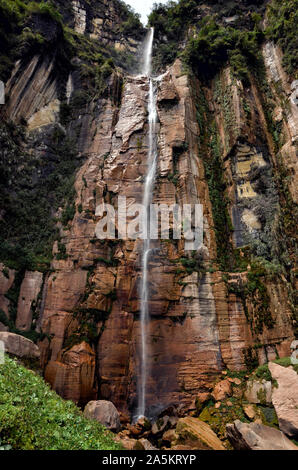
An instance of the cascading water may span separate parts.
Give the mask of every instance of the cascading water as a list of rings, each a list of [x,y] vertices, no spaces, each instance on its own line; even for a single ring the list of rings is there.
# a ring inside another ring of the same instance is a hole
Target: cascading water
[[[149,126],[148,139],[147,174],[145,182],[143,200],[143,205],[146,210],[146,221],[149,221],[150,208],[155,180],[158,154],[157,153],[156,127],[157,121],[156,96],[153,79],[151,76],[151,64],[154,30],[152,27],[148,33],[144,53],[144,68],[143,73],[148,76],[149,86],[148,113],[148,122]],[[150,237],[148,232],[149,228],[149,224],[147,224],[147,235],[144,241],[142,263],[142,279],[140,296],[141,302],[141,315],[140,319],[141,327],[141,333],[140,372],[138,384],[138,417],[145,416],[146,410],[146,391],[148,372],[147,330],[149,318],[148,302],[149,298],[148,273],[151,248],[151,244]]]

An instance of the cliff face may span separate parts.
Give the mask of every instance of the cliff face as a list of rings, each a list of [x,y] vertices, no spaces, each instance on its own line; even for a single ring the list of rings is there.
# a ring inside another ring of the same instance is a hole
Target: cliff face
[[[272,42],[265,42],[263,49],[266,72],[266,90],[251,76],[250,86],[244,86],[226,65],[206,86],[197,78],[187,75],[180,59],[176,60],[159,79],[157,94],[159,127],[158,138],[159,160],[153,202],[169,204],[202,203],[204,210],[204,247],[197,253],[184,252],[184,241],[158,240],[149,273],[150,297],[149,307],[151,318],[148,339],[149,365],[148,402],[153,415],[172,404],[182,404],[190,410],[197,395],[210,389],[216,377],[223,369],[240,370],[290,354],[290,344],[294,338],[293,295],[294,288],[293,261],[294,231],[290,221],[292,206],[297,200],[296,170],[297,117],[296,82],[289,79],[282,67],[282,53]],[[117,204],[118,196],[126,196],[129,204],[142,202],[147,150],[147,115],[148,83],[145,77],[128,75],[118,69],[109,74],[104,92],[84,103],[72,101],[85,82],[75,68],[65,75],[63,88],[55,61],[50,56],[36,55],[25,65],[18,63],[7,85],[8,103],[5,109],[7,118],[17,122],[22,118],[27,121],[25,151],[35,160],[58,158],[52,142],[64,145],[67,137],[76,148],[75,192],[65,204],[74,210],[63,222],[63,202],[54,212],[59,234],[53,245],[53,259],[49,270],[3,268],[0,280],[0,308],[20,332],[34,330],[40,347],[45,378],[64,397],[83,404],[96,397],[110,400],[125,413],[130,412],[136,406],[136,380],[139,373],[140,314],[139,295],[142,247],[142,240],[97,240],[95,232],[99,217],[95,209],[103,203]],[[103,1],[92,12],[86,2],[73,2],[73,26],[79,34],[88,33],[115,46],[118,51],[125,48],[133,51],[141,44],[114,34],[117,10]],[[280,146],[276,145],[267,118],[268,89],[274,104],[273,122],[278,125]],[[65,121],[61,112],[66,104],[74,107]],[[282,266],[276,266],[276,258]]]

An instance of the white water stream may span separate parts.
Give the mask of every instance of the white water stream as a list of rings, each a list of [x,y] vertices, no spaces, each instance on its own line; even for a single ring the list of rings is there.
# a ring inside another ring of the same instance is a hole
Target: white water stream
[[[152,27],[148,33],[144,50],[144,65],[143,74],[148,77],[149,85],[148,114],[148,122],[149,126],[148,137],[147,173],[145,182],[143,198],[143,205],[146,210],[146,221],[149,222],[150,207],[154,188],[156,174],[158,153],[157,152],[156,126],[157,122],[156,92],[153,80],[151,76],[151,65],[154,30]],[[138,384],[138,417],[145,416],[146,410],[146,393],[148,373],[148,357],[147,332],[149,319],[150,315],[148,305],[149,297],[148,274],[151,249],[151,242],[149,234],[149,223],[147,225],[147,236],[144,242],[143,248],[141,288],[140,296],[141,302],[141,312],[140,321],[141,325],[140,366],[140,374]]]

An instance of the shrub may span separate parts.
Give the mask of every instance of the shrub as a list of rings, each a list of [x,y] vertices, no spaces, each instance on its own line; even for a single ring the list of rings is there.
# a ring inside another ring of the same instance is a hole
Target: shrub
[[[297,34],[298,12],[298,0],[286,0],[282,2],[274,0],[268,5],[268,21],[269,25],[266,31],[266,34],[268,38],[276,42],[282,49],[284,53],[283,64],[288,74],[297,77],[298,61],[298,41]]]

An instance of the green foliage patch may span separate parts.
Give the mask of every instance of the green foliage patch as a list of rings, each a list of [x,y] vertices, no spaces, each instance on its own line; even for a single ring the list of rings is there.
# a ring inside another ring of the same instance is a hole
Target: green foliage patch
[[[276,42],[282,49],[284,54],[283,59],[283,65],[290,76],[298,77],[298,39],[297,35],[298,13],[298,0],[283,0],[282,2],[279,0],[274,0],[268,4],[268,21],[269,25],[266,32],[268,38]]]
[[[24,148],[25,136],[22,128],[11,123],[2,123],[0,127],[0,181],[1,205],[3,216],[0,222],[0,258],[9,268],[21,270],[48,270],[51,261],[53,243],[58,237],[58,232],[54,212],[66,202],[66,207],[62,214],[62,221],[65,226],[74,215],[73,199],[75,193],[73,188],[75,171],[81,161],[77,157],[76,147],[59,128],[55,128],[51,135],[51,146],[45,156],[40,158],[26,152]]]
[[[1,446],[7,446],[14,450],[120,450],[121,446],[113,440],[113,435],[104,428],[100,423],[86,419],[78,408],[71,401],[65,401],[54,392],[50,388],[41,377],[19,365],[13,360],[6,356],[4,365],[0,365],[0,434]]]

